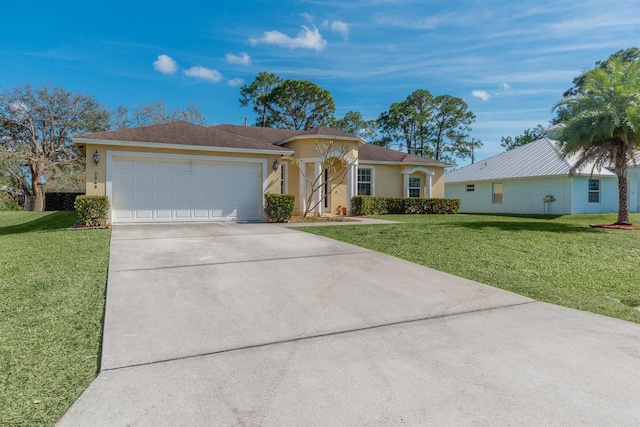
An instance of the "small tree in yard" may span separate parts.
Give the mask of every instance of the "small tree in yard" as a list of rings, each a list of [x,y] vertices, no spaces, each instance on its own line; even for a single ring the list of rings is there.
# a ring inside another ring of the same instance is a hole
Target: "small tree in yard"
[[[303,212],[303,218],[306,218],[308,214],[322,204],[328,195],[332,193],[339,185],[343,184],[346,177],[349,172],[354,165],[354,161],[348,155],[350,148],[344,145],[336,150],[335,141],[317,143],[312,149],[317,153],[323,167],[321,172],[318,175],[314,169],[314,174],[308,175],[305,163],[298,159],[292,159],[292,162],[300,169],[303,176],[310,189],[305,200],[305,208]],[[326,180],[324,177],[324,170],[328,170]],[[323,192],[325,185],[327,190]],[[321,193],[321,197],[316,196]]]
[[[20,188],[34,200],[28,210],[41,211],[43,208],[43,181],[52,172],[77,162],[81,155],[71,140],[72,136],[106,130],[108,126],[109,114],[94,98],[78,93],[72,93],[60,87],[45,86],[40,88],[25,85],[0,94],[0,155],[3,163],[9,163],[13,166],[5,171],[14,182],[15,189]]]
[[[629,224],[627,168],[640,148],[640,61],[626,62],[619,58],[615,58],[607,62],[604,68],[596,68],[584,74],[583,85],[578,93],[567,96],[555,106],[563,109],[563,113],[555,132],[562,144],[562,152],[565,156],[577,155],[578,159],[574,167],[575,171],[588,162],[593,162],[595,167],[613,167],[618,177],[618,215],[617,224]]]

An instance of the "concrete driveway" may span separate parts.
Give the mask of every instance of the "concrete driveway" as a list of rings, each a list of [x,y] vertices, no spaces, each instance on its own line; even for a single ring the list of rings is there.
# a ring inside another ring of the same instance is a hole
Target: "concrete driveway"
[[[357,247],[271,224],[227,224],[115,225],[112,236],[101,373],[59,422],[58,426],[268,425],[637,425],[640,418],[640,325],[543,303]]]

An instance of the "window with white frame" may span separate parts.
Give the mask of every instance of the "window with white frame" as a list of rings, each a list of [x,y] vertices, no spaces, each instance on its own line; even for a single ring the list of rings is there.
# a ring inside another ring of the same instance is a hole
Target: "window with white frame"
[[[371,187],[372,185],[372,170],[369,168],[358,168],[358,172],[357,193],[359,195],[372,195]]]
[[[410,177],[409,180],[409,197],[415,198],[419,198],[421,195],[421,178],[419,177]]]
[[[600,203],[600,180],[598,179],[589,179],[588,182],[588,202],[591,203]]]
[[[475,184],[466,184],[465,191],[468,192],[474,192],[475,190]]]
[[[492,203],[495,204],[502,204],[503,194],[503,184],[501,183],[493,183],[492,186]]]

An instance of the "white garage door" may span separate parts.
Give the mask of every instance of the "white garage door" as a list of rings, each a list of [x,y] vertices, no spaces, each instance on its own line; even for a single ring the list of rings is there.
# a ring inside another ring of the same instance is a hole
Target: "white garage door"
[[[259,163],[198,162],[166,159],[114,157],[112,163],[112,222],[214,221],[235,220],[259,220],[261,216],[261,171]]]

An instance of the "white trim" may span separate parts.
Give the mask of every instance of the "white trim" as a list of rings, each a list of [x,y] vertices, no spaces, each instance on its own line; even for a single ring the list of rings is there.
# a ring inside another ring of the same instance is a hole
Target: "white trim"
[[[261,165],[262,175],[262,194],[263,196],[259,202],[261,207],[261,219],[265,222],[266,216],[263,207],[263,202],[264,194],[266,194],[268,185],[267,180],[267,160],[263,158],[229,157],[223,156],[211,156],[184,154],[160,153],[147,153],[124,151],[120,151],[106,150],[106,157],[105,192],[110,202],[109,221],[113,218],[113,201],[112,172],[112,167],[113,157],[146,158],[164,159],[171,160],[187,160],[209,162],[213,161],[218,162],[253,163],[257,163]]]
[[[434,171],[432,171],[423,167],[414,167],[416,168],[401,171],[402,174],[409,174],[409,175],[420,172],[425,174],[428,175],[434,175]]]
[[[434,171],[427,169],[423,167],[416,167],[411,169],[401,171],[404,177],[403,182],[403,191],[404,197],[410,198],[409,178],[411,174],[417,173],[421,173],[425,175],[425,191],[424,198],[431,198],[432,186],[432,176],[435,174]]]
[[[265,154],[292,155],[296,152],[292,150],[274,149],[275,150],[265,149],[251,149],[227,147],[220,147],[193,145],[165,143],[153,142],[125,141],[115,141],[94,139],[82,138],[72,138],[73,142],[77,145],[80,143],[90,145],[104,145],[123,146],[139,148],[157,148],[194,151],[207,151],[231,153]]]
[[[307,190],[306,192],[307,182],[305,177],[306,175],[306,164],[304,160],[299,160],[297,165],[299,172],[299,186],[300,208],[303,213],[306,209],[306,196]]]
[[[362,165],[358,164],[356,168],[355,181],[355,194],[353,195],[358,195],[358,183],[359,185],[358,173],[357,173],[360,168],[363,169],[367,169],[371,170],[371,175],[370,173],[371,181],[370,183],[371,187],[371,192],[370,196],[375,196],[376,191],[375,190],[375,166],[371,165]]]

